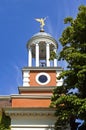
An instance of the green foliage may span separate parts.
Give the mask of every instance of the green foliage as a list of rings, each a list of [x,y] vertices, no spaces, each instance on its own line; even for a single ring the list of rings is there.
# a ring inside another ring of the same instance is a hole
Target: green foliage
[[[53,95],[51,101],[52,99],[51,107],[56,107],[57,109],[55,114],[58,118],[58,119],[55,125],[55,129],[59,130],[64,129],[66,128],[69,123],[70,116],[71,114],[76,115],[80,116],[79,117],[79,118],[86,120],[86,98],[80,98],[79,95],[75,94],[77,95],[73,94],[66,94],[66,90],[64,86],[60,86],[62,87],[58,87],[54,90]]]
[[[60,54],[60,59],[65,59],[68,63],[68,69],[71,69],[67,71],[65,71],[65,75],[63,75],[67,77],[66,78],[64,82],[68,83],[67,84],[67,86],[71,86],[74,87],[72,86],[78,87],[81,93],[82,98],[83,97],[86,97],[86,94],[84,90],[85,90],[86,82],[85,83],[86,75],[86,6],[80,6],[79,8],[79,12],[75,20],[72,19],[72,24],[66,28],[63,32],[62,37],[60,39],[62,46],[63,44],[63,49]],[[72,84],[71,82],[67,82],[71,77],[72,79]],[[66,18],[68,19],[64,19],[66,20],[70,22],[70,18]],[[76,81],[73,81],[73,77],[74,79]]]
[[[64,19],[64,22],[65,24],[70,23],[72,26],[73,20],[73,18],[71,17],[67,17],[69,18]]]
[[[55,127],[55,129],[66,129],[64,128],[68,125],[70,117],[71,114],[76,115],[78,115],[80,118],[85,120],[85,125],[86,123],[86,80],[85,82],[86,78],[86,6],[80,6],[79,8],[79,12],[77,15],[76,19],[70,18],[72,17],[65,18],[64,22],[68,25],[65,30],[64,30],[60,39],[60,41],[63,47],[62,52],[61,50],[59,60],[61,59],[66,60],[67,64],[68,62],[67,70],[64,70],[58,78],[58,79],[63,78],[64,80],[63,86],[59,87],[56,88],[53,93],[51,107],[55,107],[57,108],[56,115],[58,118]],[[71,94],[69,95],[67,94],[68,90],[75,87],[79,89],[79,93],[77,94]]]
[[[11,121],[10,117],[6,116],[4,112],[3,111],[0,115],[0,130],[10,130],[10,125]]]
[[[50,59],[48,60],[52,60],[57,59],[57,56],[55,52],[53,51],[51,51],[50,54]]]

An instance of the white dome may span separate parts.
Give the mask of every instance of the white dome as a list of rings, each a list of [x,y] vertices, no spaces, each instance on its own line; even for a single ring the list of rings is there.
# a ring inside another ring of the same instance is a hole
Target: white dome
[[[49,33],[43,32],[39,32],[35,34],[31,37],[40,36],[47,36],[52,37]]]
[[[43,32],[39,32],[35,34],[31,37],[31,38],[27,43],[27,47],[30,45],[34,44],[34,42],[35,44],[37,40],[37,42],[40,41],[38,42],[45,41],[45,42],[48,41],[50,43],[55,44],[53,45],[58,46],[57,42],[49,33]]]

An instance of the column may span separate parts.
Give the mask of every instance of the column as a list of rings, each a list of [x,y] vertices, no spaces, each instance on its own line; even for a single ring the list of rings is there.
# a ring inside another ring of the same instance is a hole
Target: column
[[[55,57],[54,62],[54,67],[57,67],[57,59]],[[57,50],[55,47],[54,52],[57,54],[56,52]]]
[[[36,55],[36,67],[39,67],[39,45],[40,44],[36,43],[36,53],[35,51]]]
[[[50,59],[49,61],[50,55],[50,47],[48,42],[46,45],[46,66],[49,67],[50,67]]]
[[[32,55],[31,48],[28,48],[28,66],[31,67],[32,65]]]

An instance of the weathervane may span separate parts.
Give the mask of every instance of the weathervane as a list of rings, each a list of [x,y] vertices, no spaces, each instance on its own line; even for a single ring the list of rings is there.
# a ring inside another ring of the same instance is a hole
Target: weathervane
[[[45,21],[47,17],[43,18],[36,18],[35,20],[38,22],[40,22],[40,26],[41,30],[39,31],[44,31],[43,26],[44,28],[45,22]]]

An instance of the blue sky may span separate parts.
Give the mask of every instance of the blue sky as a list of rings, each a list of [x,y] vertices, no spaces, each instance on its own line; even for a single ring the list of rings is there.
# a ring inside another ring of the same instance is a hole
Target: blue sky
[[[86,0],[0,0],[0,95],[18,94],[18,86],[22,86],[22,74],[21,69],[26,66],[27,66],[27,53],[26,44],[29,39],[36,33],[39,32],[40,28],[39,27],[39,23],[35,21],[35,18],[48,17],[46,21],[45,32],[46,32],[50,33],[58,42],[60,35],[61,37],[62,32],[65,27],[64,23],[63,21],[65,17],[71,16],[75,18],[78,11],[78,7],[82,4],[86,5]],[[60,61],[59,66],[65,67],[65,63],[61,63]],[[59,44],[58,53],[61,49],[61,46],[59,42],[58,44]]]

